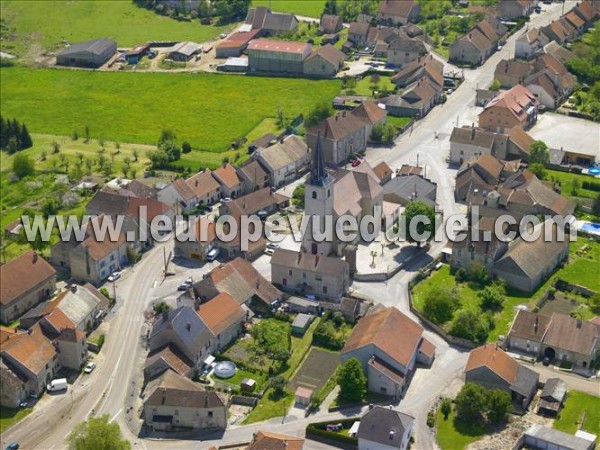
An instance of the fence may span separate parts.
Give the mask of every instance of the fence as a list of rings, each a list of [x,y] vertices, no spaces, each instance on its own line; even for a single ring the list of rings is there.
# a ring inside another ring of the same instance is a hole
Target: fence
[[[245,406],[255,407],[258,401],[258,398],[254,397],[250,397],[239,395],[233,395],[231,398],[231,403],[234,404]]]
[[[581,295],[585,297],[591,297],[597,294],[596,292],[586,287],[580,285],[572,284],[560,278],[555,281],[555,287],[559,290],[565,291],[574,292]]]

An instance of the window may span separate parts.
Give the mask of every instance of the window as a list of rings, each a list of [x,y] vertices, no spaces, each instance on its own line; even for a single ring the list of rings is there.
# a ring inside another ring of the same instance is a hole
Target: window
[[[291,276],[292,276],[292,271],[290,268],[288,271],[288,275]]]
[[[331,195],[331,191],[329,188],[327,192],[327,197],[329,198]]]
[[[175,409],[174,412],[175,415],[178,415],[179,413],[178,409]]]
[[[113,254],[111,254],[110,259],[112,261],[114,261],[115,257],[115,255]]]
[[[328,288],[327,290],[327,286],[323,286],[323,294],[327,294]]]
[[[213,417],[213,411],[208,411],[208,417],[211,418]]]
[[[305,272],[304,271],[302,276],[304,280],[305,278],[306,280],[307,276]]]
[[[313,191],[312,194],[312,198],[315,199],[317,198],[317,194],[316,191]]]
[[[320,274],[316,274],[315,279],[318,281],[322,281],[322,276]]]

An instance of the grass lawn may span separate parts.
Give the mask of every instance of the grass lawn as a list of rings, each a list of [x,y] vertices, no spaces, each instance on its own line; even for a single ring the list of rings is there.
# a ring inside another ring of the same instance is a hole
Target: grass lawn
[[[577,174],[551,170],[547,170],[545,179],[551,181],[560,182],[562,194],[569,197],[583,197],[593,199],[599,194],[597,192],[581,188],[583,182],[598,182],[595,178],[587,175]],[[576,179],[579,183],[579,188],[575,191],[573,191],[573,183]]]
[[[558,418],[554,421],[554,428],[567,433],[573,434],[580,429],[596,435],[600,434],[600,397],[590,395],[582,392],[575,391],[569,391],[567,397],[564,408],[559,414]]]
[[[467,423],[457,418],[453,409],[446,421],[443,415],[439,410],[437,416],[437,441],[442,450],[462,450],[468,445],[482,438],[487,432],[486,427],[480,424],[474,423]]]
[[[590,239],[580,236],[577,242],[571,243],[569,257],[570,263],[566,265],[563,269],[558,272],[559,277],[571,283],[582,285],[597,292],[600,291],[600,278],[598,275],[598,270],[600,262],[600,243]],[[576,254],[586,243],[590,249],[584,254]]]
[[[242,370],[238,368],[234,376],[230,378],[226,379],[221,379],[214,377],[212,377],[217,383],[222,384],[230,385],[240,389],[240,383],[246,378],[250,378],[256,380],[256,391],[260,391],[265,382],[267,377],[266,374],[258,372],[253,372]]]
[[[408,124],[412,118],[410,117],[397,117],[388,115],[386,120],[387,122],[392,124],[399,128],[402,128]]]
[[[86,125],[90,127],[92,138],[102,138],[106,140],[155,145],[163,128],[173,130],[180,141],[188,140],[194,149],[180,164],[189,165],[195,170],[202,166],[217,166],[222,161],[208,161],[200,150],[222,152],[229,149],[233,141],[243,138],[267,117],[273,117],[279,106],[284,108],[287,115],[294,116],[304,113],[321,100],[331,101],[340,90],[340,82],[336,80],[315,80],[198,74],[136,73],[95,72],[14,67],[1,69],[2,92],[0,108],[4,117],[15,117],[26,124],[31,132],[63,135],[68,136],[76,129],[81,136]]]
[[[325,0],[252,0],[252,6],[265,6],[270,8],[274,11],[283,12],[289,12],[297,15],[310,17],[319,18],[323,11],[325,3]]]
[[[21,420],[33,411],[33,408],[29,408],[13,409],[4,407],[0,407],[0,433],[4,433],[8,428]]]
[[[25,56],[29,47],[40,47],[52,50],[62,48],[64,39],[70,43],[102,37],[114,39],[119,47],[127,47],[153,40],[177,41],[189,40],[200,42],[214,39],[225,30],[232,29],[233,25],[222,27],[200,25],[199,21],[181,22],[134,5],[132,0],[102,1],[97,0],[75,1],[46,1],[33,2],[21,1],[2,1],[1,6],[1,15],[11,29],[12,38],[3,40],[1,47],[3,51]]]
[[[340,361],[339,353],[336,353],[316,348],[312,348],[303,363],[294,376],[290,381],[288,387],[293,393],[298,386],[303,386],[312,389],[316,392],[322,388],[335,371]]]
[[[373,92],[371,78],[370,74],[365,76],[365,77],[358,81],[354,89],[354,93],[348,93],[348,90],[342,91],[341,95],[353,95],[373,97]],[[379,83],[377,84],[378,90],[382,90],[385,86],[389,92],[393,92],[396,88],[395,84],[391,81],[391,77],[379,75]]]
[[[286,415],[294,399],[294,395],[286,390],[281,396],[276,394],[273,389],[268,389],[262,399],[258,402],[257,406],[253,409],[243,422],[245,424],[249,424],[257,422],[261,422],[276,417],[280,417]]]

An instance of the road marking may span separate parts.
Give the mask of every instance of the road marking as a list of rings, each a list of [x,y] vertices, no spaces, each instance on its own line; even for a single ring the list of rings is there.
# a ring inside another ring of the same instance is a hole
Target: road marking
[[[110,420],[109,422],[113,422],[118,415],[123,411],[122,407]]]

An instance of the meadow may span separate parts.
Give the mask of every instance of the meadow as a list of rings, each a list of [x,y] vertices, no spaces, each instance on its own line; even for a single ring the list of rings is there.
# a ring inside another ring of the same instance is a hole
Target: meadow
[[[0,69],[2,83],[0,105],[3,116],[17,118],[26,124],[31,132],[70,136],[75,129],[82,135],[84,128],[89,125],[92,138],[124,142],[155,145],[163,129],[171,129],[181,141],[185,140],[191,143],[193,149],[214,152],[227,151],[233,142],[244,137],[267,117],[274,117],[280,106],[289,117],[307,113],[310,108],[321,100],[331,101],[340,89],[340,81],[195,74],[93,72],[92,71],[12,67]],[[188,162],[202,165],[202,158],[193,158],[193,152],[187,156]]]
[[[300,16],[319,18],[323,11],[325,3],[325,0],[252,0],[252,6],[261,6],[270,7],[273,11],[293,13]]]
[[[88,0],[84,1],[1,1],[1,15],[9,29],[6,35],[10,39],[4,39],[1,46],[3,51],[25,57],[29,49],[42,48],[48,50],[56,50],[64,45],[63,40],[70,43],[102,37],[107,37],[116,40],[119,47],[126,47],[153,40],[190,40],[201,42],[217,38],[221,32],[232,29],[233,25],[218,27],[210,25],[201,25],[199,21],[181,22],[137,6],[130,0],[110,1]]]

